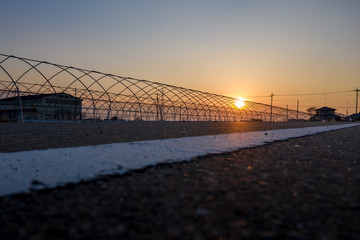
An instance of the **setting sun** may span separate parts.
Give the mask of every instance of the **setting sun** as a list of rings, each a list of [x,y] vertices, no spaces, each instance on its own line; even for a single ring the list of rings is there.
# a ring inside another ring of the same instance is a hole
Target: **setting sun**
[[[240,109],[244,107],[245,105],[245,99],[241,98],[238,98],[238,99],[234,101],[235,106]]]

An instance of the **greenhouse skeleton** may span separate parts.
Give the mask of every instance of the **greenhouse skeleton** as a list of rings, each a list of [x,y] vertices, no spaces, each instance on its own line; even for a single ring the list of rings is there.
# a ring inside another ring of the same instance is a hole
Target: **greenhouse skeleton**
[[[237,106],[235,98],[150,81],[114,75],[41,61],[8,55],[0,54],[0,109],[3,113],[0,117],[7,111],[17,111],[19,115],[18,121],[32,120],[55,120],[59,121],[72,120],[95,120],[148,121],[269,121],[308,120],[311,114],[303,112],[245,100],[241,107]],[[26,100],[30,96],[35,96],[48,95],[55,99],[41,106],[34,106]],[[29,108],[36,109],[39,116],[33,119],[25,113]],[[51,108],[53,113],[41,118],[40,107],[47,109]],[[65,96],[75,99],[74,104],[65,104],[61,98]],[[6,99],[13,99],[12,105],[2,106]],[[77,111],[70,110],[76,107]]]

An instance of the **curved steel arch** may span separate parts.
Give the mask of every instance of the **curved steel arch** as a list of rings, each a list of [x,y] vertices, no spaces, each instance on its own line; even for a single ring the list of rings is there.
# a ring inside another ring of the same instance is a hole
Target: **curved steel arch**
[[[83,115],[87,114],[95,119],[108,119],[113,116],[123,120],[138,120],[155,121],[159,120],[172,121],[247,121],[251,120],[274,121],[285,121],[292,118],[303,119],[310,119],[310,114],[260,103],[245,101],[245,106],[239,109],[235,105],[235,98],[161,83],[110,74],[68,66],[9,55],[0,54],[0,100],[15,95],[18,99],[19,109],[23,108],[21,97],[30,95],[67,93],[82,100],[82,109]],[[31,79],[28,73],[33,70],[39,74],[39,79]],[[20,70],[16,65],[26,64],[25,70]],[[14,64],[11,69],[6,67],[7,64]],[[161,93],[161,104],[158,98]],[[54,69],[51,75],[47,73]],[[1,72],[6,73],[3,78]],[[55,84],[59,79],[61,83]],[[14,76],[20,76],[17,80]]]

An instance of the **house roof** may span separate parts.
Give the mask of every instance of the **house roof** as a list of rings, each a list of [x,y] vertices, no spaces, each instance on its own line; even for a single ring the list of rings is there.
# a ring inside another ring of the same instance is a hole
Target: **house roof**
[[[315,110],[316,111],[335,111],[336,109],[328,107],[327,108],[326,106]]]
[[[78,98],[66,93],[51,93],[49,94],[45,94],[31,95],[21,96],[22,101],[23,100],[27,100],[31,99],[35,100],[36,99],[40,99],[46,97],[54,96],[65,97],[69,97],[82,101],[80,98]],[[0,100],[1,101],[5,102],[8,101],[13,101],[18,99],[18,96],[14,97],[12,97],[1,99]]]
[[[354,113],[350,115],[347,117],[356,118],[360,118],[360,113]]]

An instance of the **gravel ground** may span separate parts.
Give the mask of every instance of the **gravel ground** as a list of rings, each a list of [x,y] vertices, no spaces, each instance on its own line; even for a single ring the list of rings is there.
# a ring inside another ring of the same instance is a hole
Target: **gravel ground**
[[[0,239],[197,239],[360,239],[360,147],[360,126],[330,132],[276,143],[260,147],[197,158],[193,161],[173,164],[163,164],[132,172],[122,176],[111,176],[92,181],[60,188],[0,198]]]
[[[289,122],[281,123],[277,122],[273,123],[265,122],[92,122],[70,123],[0,123],[0,152],[10,152],[37,149],[94,145],[121,142],[170,138],[188,136],[193,136],[223,134],[248,131],[257,131],[273,129],[315,126],[328,125],[337,123],[305,122]]]

